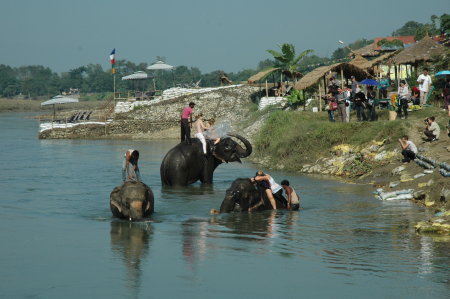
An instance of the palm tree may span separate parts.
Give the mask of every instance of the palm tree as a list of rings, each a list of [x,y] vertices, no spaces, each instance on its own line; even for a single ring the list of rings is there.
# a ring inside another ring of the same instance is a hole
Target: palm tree
[[[287,43],[281,44],[283,45],[278,45],[281,51],[281,53],[277,51],[273,50],[267,50],[267,52],[271,54],[277,62],[277,67],[278,65],[287,76],[294,79],[294,81],[297,81],[299,63],[302,58],[312,52],[314,51],[310,49],[304,51],[297,56],[296,57],[295,49],[294,45]]]

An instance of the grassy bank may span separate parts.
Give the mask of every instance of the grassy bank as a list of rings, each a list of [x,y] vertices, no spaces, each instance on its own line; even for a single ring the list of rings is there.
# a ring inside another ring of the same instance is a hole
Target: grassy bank
[[[40,106],[43,101],[39,100],[24,100],[10,99],[0,98],[0,112],[49,112],[53,111],[52,105],[46,106]],[[93,100],[85,101],[82,100],[78,103],[59,105],[57,105],[57,111],[83,110],[93,110],[102,105],[105,101],[91,101]]]
[[[256,158],[269,159],[269,163],[275,167],[278,164],[282,164],[285,170],[296,171],[300,169],[303,164],[313,164],[317,159],[330,155],[332,147],[341,144],[349,144],[357,147],[366,145],[373,140],[379,141],[386,140],[385,144],[387,148],[398,147],[398,139],[405,134],[409,134],[413,127],[413,123],[432,115],[437,116],[442,129],[445,128],[446,117],[445,113],[436,108],[428,108],[424,110],[411,112],[408,120],[402,120],[388,121],[388,110],[378,111],[379,120],[372,122],[352,122],[348,123],[334,122],[329,122],[325,112],[317,113],[298,111],[272,111],[254,141],[255,154]],[[356,115],[352,115],[352,119],[356,119]]]

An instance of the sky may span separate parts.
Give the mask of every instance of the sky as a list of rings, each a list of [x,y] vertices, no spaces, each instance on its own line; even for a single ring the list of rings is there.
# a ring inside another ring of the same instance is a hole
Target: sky
[[[260,61],[272,57],[265,50],[270,49],[277,50],[280,43],[292,43],[298,53],[307,49],[313,49],[316,55],[329,57],[339,45],[338,40],[350,43],[360,38],[372,39],[376,37],[389,35],[408,21],[412,20],[423,23],[430,22],[430,15],[450,14],[450,0],[387,0],[365,1],[347,0],[343,1],[287,0],[282,1],[250,0],[94,0],[0,0],[0,63],[15,67],[27,65],[43,65],[58,73],[89,64],[101,64],[105,70],[109,66],[109,55],[112,49],[116,48],[116,59],[125,59],[134,63],[153,63],[158,55],[166,58],[166,62],[172,65],[185,65],[189,67],[197,67],[204,73],[219,70],[227,72],[237,72],[248,68],[255,69]]]

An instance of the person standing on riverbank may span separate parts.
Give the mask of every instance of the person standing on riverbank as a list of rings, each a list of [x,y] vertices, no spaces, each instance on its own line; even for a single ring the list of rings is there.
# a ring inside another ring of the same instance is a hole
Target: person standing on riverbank
[[[402,149],[403,160],[401,161],[404,163],[408,163],[416,158],[416,155],[418,151],[416,145],[411,141],[409,141],[409,137],[405,134],[403,137],[399,139],[399,142]]]
[[[193,111],[195,104],[194,102],[190,102],[188,106],[185,107],[182,111],[180,124],[181,130],[181,142],[185,141],[189,144],[191,143],[190,136],[190,129],[192,125],[192,117]]]
[[[423,71],[423,74],[422,74],[418,77],[417,82],[419,83],[420,97],[420,105],[423,106],[426,102],[428,96],[429,90],[430,92],[432,82],[431,78],[428,74],[428,69],[425,68]]]
[[[132,180],[141,181],[140,172],[138,166],[139,153],[138,151],[133,149],[129,149],[125,154],[124,159],[122,170],[122,179],[124,184],[127,180]],[[132,166],[132,173],[130,176],[130,163]]]
[[[298,210],[299,208],[299,201],[300,199],[295,190],[291,187],[290,188],[290,184],[288,180],[282,180],[281,183],[281,185],[285,192],[287,196],[287,209],[292,210]]]

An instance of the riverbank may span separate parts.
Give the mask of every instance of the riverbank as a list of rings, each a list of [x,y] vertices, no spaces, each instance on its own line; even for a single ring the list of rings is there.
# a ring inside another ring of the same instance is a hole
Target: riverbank
[[[389,192],[407,190],[415,202],[435,210],[440,217],[423,224],[417,228],[424,231],[441,230],[446,234],[450,234],[450,197],[450,178],[441,175],[439,163],[450,164],[450,141],[445,130],[448,119],[446,112],[436,108],[427,108],[419,111],[410,112],[408,120],[388,121],[388,111],[379,110],[379,120],[375,122],[332,123],[327,121],[327,114],[298,111],[275,111],[268,113],[259,133],[253,137],[254,153],[252,159],[266,169],[274,169],[301,173],[331,175],[346,181],[373,185],[374,193]],[[401,161],[402,157],[398,140],[402,135],[408,135],[417,146],[421,155],[437,162],[435,168],[425,172],[423,167],[414,162],[404,165]],[[441,128],[441,139],[432,143],[423,141],[424,119],[431,115],[435,116]],[[441,223],[439,228],[436,223]]]

